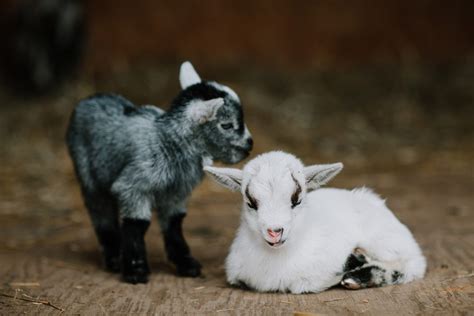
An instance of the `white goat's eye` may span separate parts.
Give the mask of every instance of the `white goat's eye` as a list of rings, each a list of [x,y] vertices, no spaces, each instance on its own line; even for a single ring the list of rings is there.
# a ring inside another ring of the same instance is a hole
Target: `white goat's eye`
[[[296,188],[294,192],[291,197],[291,201],[292,207],[293,208],[301,204],[300,195],[302,191],[301,186],[297,180],[295,179],[293,175],[292,176],[292,177],[296,185]]]
[[[233,128],[233,123],[224,123],[220,125],[224,130],[228,130],[232,128]]]
[[[256,210],[257,209],[255,205],[249,202],[248,201],[247,206],[250,208]]]
[[[301,204],[301,199],[300,201],[294,202],[292,202],[292,208],[293,208]]]
[[[247,187],[245,191],[245,194],[248,201],[247,204],[248,207],[254,210],[257,210],[258,208],[258,204],[256,200],[249,194],[248,187]]]

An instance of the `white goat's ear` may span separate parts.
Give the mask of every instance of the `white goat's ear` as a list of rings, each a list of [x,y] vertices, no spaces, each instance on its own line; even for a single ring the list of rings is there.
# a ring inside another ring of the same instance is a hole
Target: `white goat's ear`
[[[216,182],[229,189],[233,191],[239,191],[241,188],[242,176],[242,172],[240,169],[230,168],[222,168],[205,166],[204,169]]]
[[[194,100],[190,102],[187,106],[186,113],[190,120],[199,124],[203,124],[209,121],[216,119],[217,112],[224,104],[224,98],[216,98],[214,99],[204,101],[200,100]]]
[[[183,90],[190,86],[201,82],[201,79],[190,62],[186,61],[187,62],[183,62],[180,68],[180,72],[179,77],[180,83]]]
[[[307,188],[308,192],[316,189],[324,185],[330,181],[334,177],[343,169],[343,163],[335,163],[333,164],[326,164],[314,165],[306,167],[303,170],[304,175],[306,180]]]

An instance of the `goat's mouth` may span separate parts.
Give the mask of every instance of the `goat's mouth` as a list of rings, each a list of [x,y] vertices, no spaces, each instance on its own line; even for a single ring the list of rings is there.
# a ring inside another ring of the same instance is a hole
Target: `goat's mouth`
[[[237,163],[243,160],[249,156],[251,151],[246,148],[238,146],[232,146],[231,149],[232,149],[228,156],[226,158],[225,156],[220,159],[223,162],[232,164]]]
[[[246,157],[250,154],[251,148],[239,146],[233,146],[234,149],[238,152]]]
[[[268,245],[273,248],[278,248],[282,246],[286,241],[286,238],[285,240],[281,240],[275,243],[270,242],[267,240],[265,240]]]

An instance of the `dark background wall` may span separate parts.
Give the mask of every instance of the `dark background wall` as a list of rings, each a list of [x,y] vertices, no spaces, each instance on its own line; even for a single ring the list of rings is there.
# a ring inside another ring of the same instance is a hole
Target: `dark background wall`
[[[85,64],[88,70],[105,70],[116,65],[124,65],[145,60],[153,60],[157,62],[174,61],[190,58],[201,63],[226,63],[247,62],[270,65],[305,67],[316,65],[340,66],[357,63],[378,62],[420,61],[425,62],[446,62],[472,54],[474,50],[474,24],[472,20],[474,2],[467,0],[443,1],[379,1],[373,0],[351,1],[336,0],[330,1],[303,1],[263,0],[221,1],[213,0],[165,1],[143,0],[139,1],[119,0],[85,0],[89,41]],[[2,0],[0,4],[1,17],[4,21],[18,6],[20,0]]]
[[[279,64],[303,67],[310,65],[339,65],[380,61],[398,61],[408,59],[432,62],[451,60],[473,53],[474,47],[474,24],[472,17],[474,10],[474,1],[378,1],[374,0],[352,1],[303,1],[264,0],[222,1],[152,1],[105,0],[101,1],[86,1],[90,22],[90,49],[87,61],[92,68],[108,67],[115,62],[131,62],[141,59],[154,59],[179,60],[192,57],[202,62],[223,62],[248,61],[270,65]]]

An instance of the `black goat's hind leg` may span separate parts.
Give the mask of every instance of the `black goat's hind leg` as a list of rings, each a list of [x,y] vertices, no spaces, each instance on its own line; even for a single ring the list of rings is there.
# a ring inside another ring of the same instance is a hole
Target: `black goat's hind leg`
[[[125,282],[136,284],[137,283],[147,283],[150,272],[147,260],[146,249],[144,238],[146,232],[150,224],[149,220],[125,218],[122,221],[122,276]]]
[[[163,232],[166,251],[169,260],[173,262],[176,266],[178,275],[182,276],[195,277],[199,276],[201,273],[201,264],[191,256],[190,250],[184,238],[182,230],[182,222],[186,214],[184,213],[178,213],[170,216],[166,218],[160,217],[161,224]]]
[[[121,237],[118,219],[118,211],[115,199],[107,194],[87,193],[83,191],[86,206],[88,209],[102,252],[106,269],[112,272],[120,272],[120,263]]]

